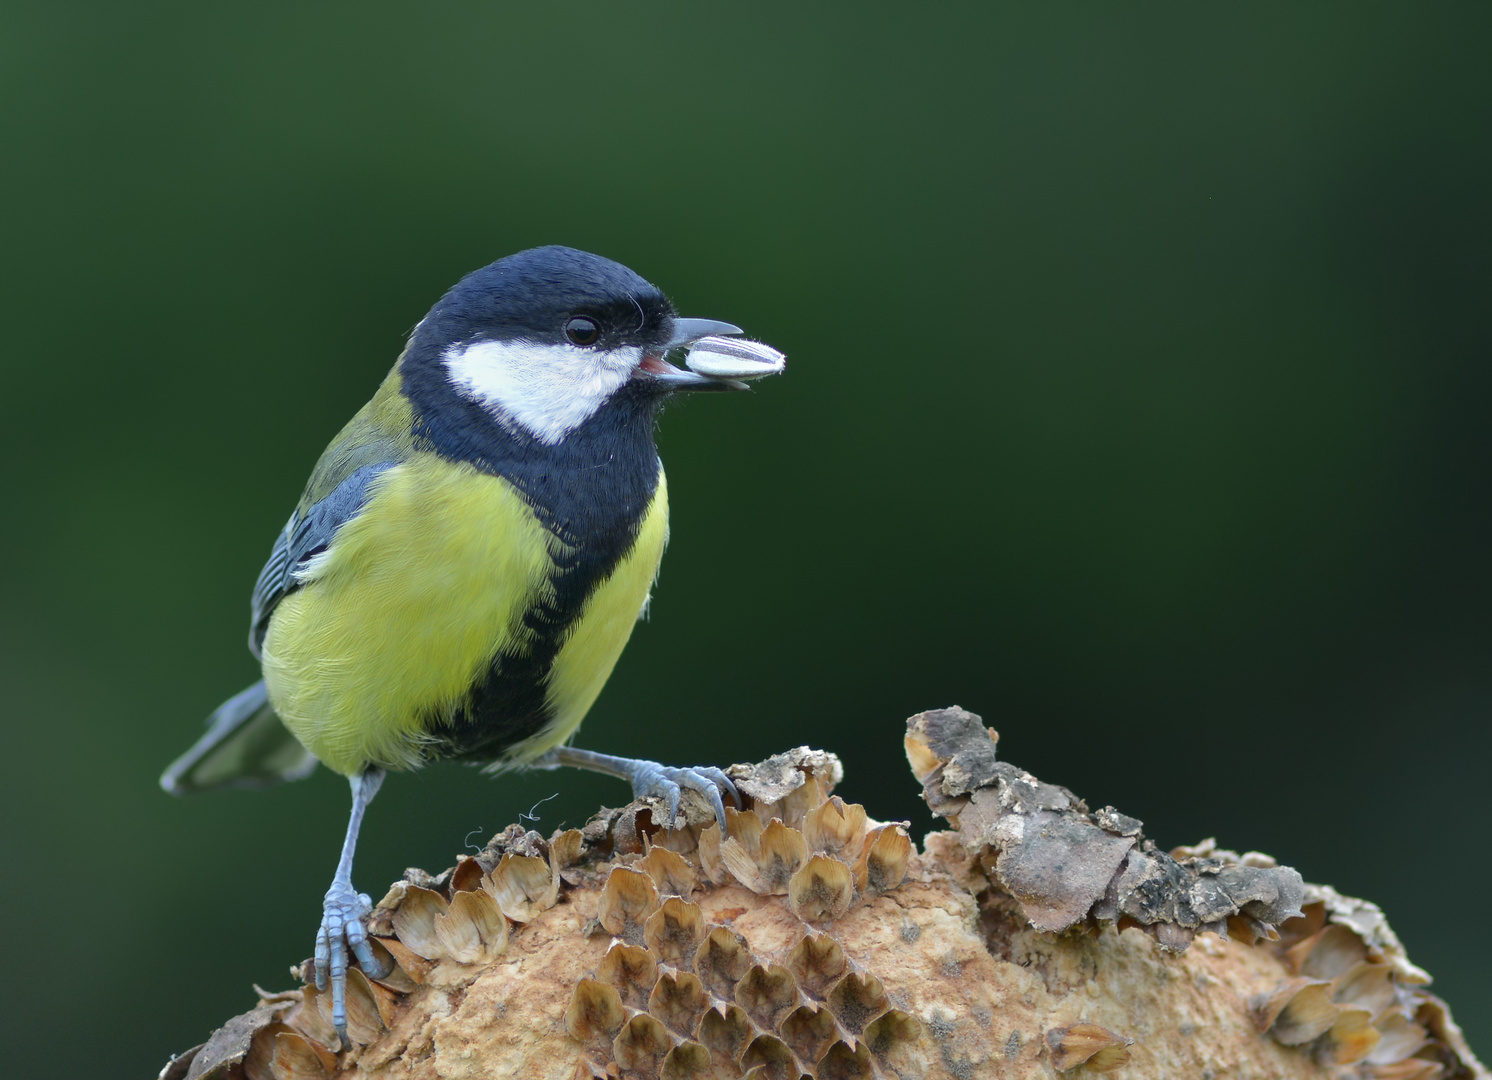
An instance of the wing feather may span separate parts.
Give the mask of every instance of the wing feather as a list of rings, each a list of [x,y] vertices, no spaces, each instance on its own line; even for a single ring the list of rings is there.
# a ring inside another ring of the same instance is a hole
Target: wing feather
[[[302,584],[305,571],[314,558],[327,549],[341,525],[356,515],[366,501],[370,484],[380,473],[398,463],[392,460],[364,465],[356,469],[319,501],[292,514],[276,541],[269,558],[255,584],[252,600],[250,650],[259,657],[270,617],[278,603]]]

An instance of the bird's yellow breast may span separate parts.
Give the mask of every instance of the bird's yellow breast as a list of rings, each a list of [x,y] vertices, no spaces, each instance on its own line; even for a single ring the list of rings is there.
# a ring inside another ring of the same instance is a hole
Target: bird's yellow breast
[[[564,548],[506,480],[422,452],[376,477],[362,510],[338,530],[329,548],[314,561],[301,587],[284,598],[273,612],[264,641],[262,664],[271,702],[290,731],[329,767],[348,775],[370,764],[403,769],[418,765],[442,725],[455,722],[464,703],[499,654],[522,653],[533,644],[523,616],[534,604],[552,596],[552,571]],[[667,531],[666,489],[660,469],[659,482],[632,549],[591,592],[551,665],[545,693],[553,719],[545,729],[508,751],[509,758],[524,761],[563,741],[584,718],[624,647],[658,570]]]

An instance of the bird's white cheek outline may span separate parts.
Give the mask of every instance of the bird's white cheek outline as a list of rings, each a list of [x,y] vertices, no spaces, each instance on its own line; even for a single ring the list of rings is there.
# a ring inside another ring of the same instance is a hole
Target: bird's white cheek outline
[[[590,416],[629,379],[643,355],[640,347],[599,350],[562,345],[517,341],[501,342],[487,341],[449,348],[442,358],[451,382],[458,392],[481,405],[504,425],[516,425],[544,444],[555,445]]]

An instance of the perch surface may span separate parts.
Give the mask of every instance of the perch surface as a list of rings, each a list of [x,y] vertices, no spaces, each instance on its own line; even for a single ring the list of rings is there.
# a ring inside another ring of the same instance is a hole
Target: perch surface
[[[1488,1077],[1375,906],[1311,884],[1258,852],[1238,855],[1207,843],[1163,853],[1143,837],[1139,822],[1108,807],[1093,813],[1073,794],[997,759],[995,732],[955,707],[909,719],[904,749],[931,808],[954,826],[913,845],[902,823],[881,823],[832,794],[843,775],[834,755],[802,748],[729,771],[746,798],[723,835],[703,801],[686,801],[678,828],[661,828],[659,804],[644,799],[547,838],[515,826],[438,876],[411,869],[380,901],[369,928],[398,965],[386,980],[351,974],[348,997],[350,1046],[341,1049],[308,960],[297,969],[303,985],[261,1001],[161,1070],[163,1080],[322,1080],[329,1077],[462,1078],[741,1080],[880,1078],[1224,1077],[1455,1080]]]

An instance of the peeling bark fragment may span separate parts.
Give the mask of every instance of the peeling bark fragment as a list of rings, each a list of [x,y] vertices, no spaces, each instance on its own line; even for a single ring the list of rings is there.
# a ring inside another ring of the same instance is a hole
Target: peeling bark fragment
[[[1215,844],[1199,845],[1194,855],[1180,861],[1143,838],[1140,822],[1108,806],[1093,814],[1071,791],[1044,782],[1010,764],[995,759],[995,738],[975,714],[955,708],[920,714],[908,720],[905,746],[930,808],[956,825],[964,846],[988,872],[992,885],[1013,897],[1032,926],[1043,931],[1062,931],[1089,919],[1139,924],[1169,950],[1182,951],[1200,929],[1225,932],[1230,918],[1240,918],[1244,927],[1260,924],[1266,937],[1279,924],[1298,915],[1306,892],[1297,872],[1260,856],[1245,865],[1239,856],[1217,850]]]
[[[1117,835],[1132,837],[1140,835],[1142,822],[1138,819],[1120,813],[1111,806],[1107,806],[1094,813],[1094,820],[1102,828]]]
[[[1131,838],[1115,836],[1082,819],[1044,810],[1016,819],[1024,823],[1022,835],[1001,847],[995,870],[1007,891],[1019,902],[1026,917],[1036,929],[1062,931],[1086,918],[1094,904],[1103,897],[1108,885],[1134,842]]]
[[[548,860],[551,843],[538,832],[513,824],[495,836],[475,858],[481,864],[484,873],[490,872],[505,855],[530,857]]]
[[[956,707],[922,713],[908,723],[908,739],[917,738],[942,765],[941,787],[945,795],[956,796],[987,786],[993,782],[999,764],[996,759],[995,746],[998,736],[992,729],[986,729],[977,715]]]
[[[775,755],[756,765],[733,765],[727,772],[739,790],[758,803],[779,802],[804,785],[808,775],[818,778],[826,795],[843,779],[843,771],[837,756],[802,746],[793,750]]]
[[[1266,924],[1277,925],[1300,915],[1305,895],[1305,884],[1298,872],[1288,867],[1263,868],[1244,866],[1226,866],[1217,871],[1216,886],[1228,901],[1244,914]],[[1220,905],[1214,910],[1220,915],[1225,913],[1226,905]]]

